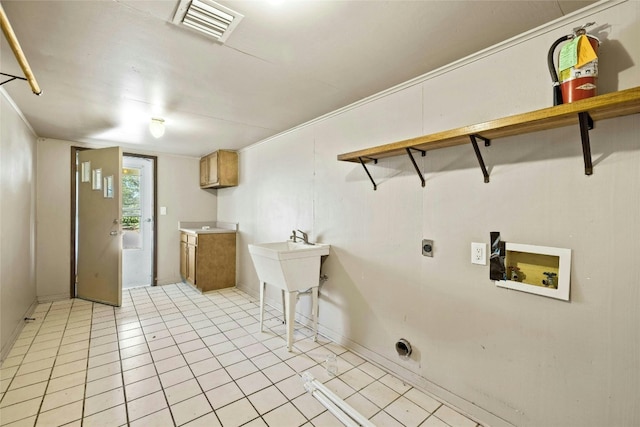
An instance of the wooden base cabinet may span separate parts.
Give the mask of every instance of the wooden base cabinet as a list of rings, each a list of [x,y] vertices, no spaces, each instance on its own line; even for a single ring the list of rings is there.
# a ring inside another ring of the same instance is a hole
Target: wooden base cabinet
[[[180,249],[180,273],[183,279],[203,292],[235,286],[236,256],[236,233],[208,233],[196,234],[181,232]]]

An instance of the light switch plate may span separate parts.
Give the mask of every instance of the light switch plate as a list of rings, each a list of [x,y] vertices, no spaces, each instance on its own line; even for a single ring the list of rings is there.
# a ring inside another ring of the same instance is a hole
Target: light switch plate
[[[167,208],[165,207],[160,207],[160,215],[167,215]]]

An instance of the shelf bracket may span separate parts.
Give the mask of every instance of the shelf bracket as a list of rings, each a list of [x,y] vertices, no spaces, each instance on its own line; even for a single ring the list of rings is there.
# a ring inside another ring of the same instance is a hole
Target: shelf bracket
[[[593,129],[594,126],[593,121],[588,112],[578,112],[579,119],[579,123],[582,145],[585,170],[585,175],[593,175],[593,170],[589,134],[589,130]]]
[[[474,150],[484,176],[484,183],[489,183],[490,182],[489,178],[489,174],[486,168],[482,155],[478,146],[476,138],[483,140],[486,146],[490,146],[490,140],[486,138],[482,137],[478,135],[470,134],[469,137],[473,146]]]
[[[377,190],[377,186],[373,178],[367,168],[365,163],[363,159],[372,160],[373,160],[375,165],[379,161],[376,159],[365,157],[358,157],[359,162],[360,162],[369,178],[373,186],[374,191]]]
[[[412,150],[414,150],[420,152],[422,157],[426,156],[426,151],[417,149],[412,147],[408,147],[410,148],[406,148],[406,151],[412,162],[412,163],[421,182],[422,187],[425,187],[425,180],[415,160],[411,151]]]
[[[27,79],[22,77],[17,76],[10,74],[0,72],[0,75],[8,77],[10,77],[10,78],[4,81],[0,82],[0,86],[10,82],[17,79],[27,81]]]

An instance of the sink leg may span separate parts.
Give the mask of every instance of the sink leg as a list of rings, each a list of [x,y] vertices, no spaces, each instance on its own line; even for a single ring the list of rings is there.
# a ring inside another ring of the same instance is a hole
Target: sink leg
[[[265,306],[264,301],[265,295],[265,287],[266,283],[264,282],[260,282],[260,331],[263,332],[263,325]]]
[[[313,324],[314,338],[314,342],[317,342],[318,326],[318,293],[319,287],[313,287],[312,290],[312,312]]]
[[[290,353],[292,351],[293,337],[294,333],[295,313],[295,309],[297,298],[297,292],[287,292],[285,317],[287,324],[287,348]]]
[[[281,292],[282,302],[283,320],[283,324],[287,324],[287,320],[285,298],[285,292],[283,289]]]

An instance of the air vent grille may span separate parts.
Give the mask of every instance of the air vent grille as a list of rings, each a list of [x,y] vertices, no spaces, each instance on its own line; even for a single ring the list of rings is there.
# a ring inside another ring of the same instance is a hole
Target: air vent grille
[[[199,32],[220,42],[224,42],[243,17],[243,15],[217,3],[209,0],[181,0],[172,22],[177,25],[186,27]]]

